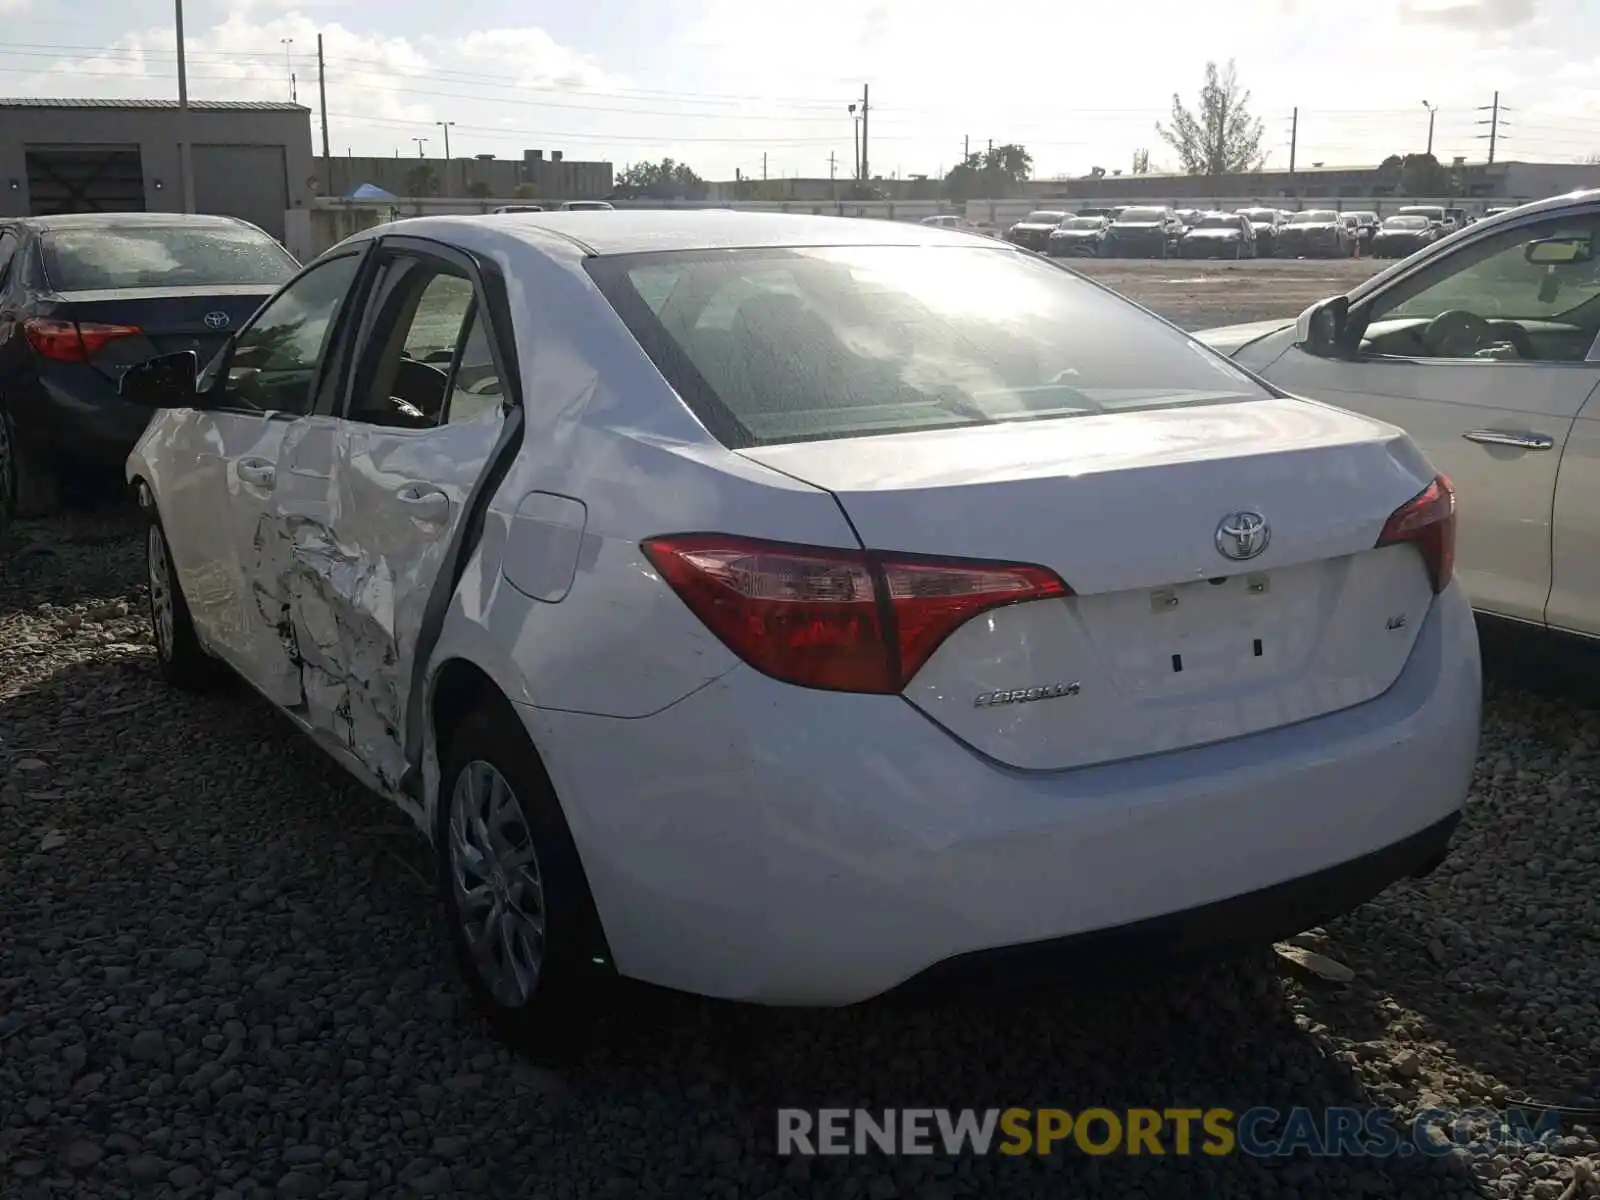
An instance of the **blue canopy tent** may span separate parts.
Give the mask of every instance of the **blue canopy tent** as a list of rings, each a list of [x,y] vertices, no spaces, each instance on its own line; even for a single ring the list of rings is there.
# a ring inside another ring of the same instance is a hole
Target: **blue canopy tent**
[[[396,201],[400,197],[376,185],[365,183],[355,189],[344,198],[358,200]]]

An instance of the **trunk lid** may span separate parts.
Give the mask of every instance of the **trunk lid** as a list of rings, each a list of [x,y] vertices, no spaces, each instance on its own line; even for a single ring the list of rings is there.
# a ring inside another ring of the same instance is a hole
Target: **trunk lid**
[[[97,346],[90,343],[90,365],[110,378],[117,379],[130,366],[159,354],[187,350],[195,350],[202,366],[221,348],[233,331],[242,326],[277,288],[270,285],[208,285],[62,292],[50,317],[79,323],[138,327],[139,335],[114,337]]]
[[[1057,570],[1075,595],[993,609],[961,626],[941,645],[904,691],[907,699],[958,738],[1000,762],[1024,769],[1062,769],[1204,744],[1299,721],[1370,700],[1389,688],[1403,667],[1434,595],[1422,556],[1411,544],[1373,549],[1389,515],[1429,485],[1433,472],[1401,430],[1326,406],[1294,399],[1268,400],[753,448],[743,455],[834,493],[868,549],[1037,564]],[[1271,527],[1265,549],[1241,562],[1219,550],[1219,527],[1236,512],[1258,512]]]

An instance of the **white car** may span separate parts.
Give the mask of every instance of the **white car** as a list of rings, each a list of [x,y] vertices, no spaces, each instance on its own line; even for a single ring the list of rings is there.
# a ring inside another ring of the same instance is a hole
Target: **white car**
[[[159,410],[127,466],[149,515],[150,595],[161,667],[176,684],[202,683],[219,662],[239,673],[432,837],[457,957],[475,993],[504,1029],[554,1020],[602,969],[688,992],[766,1003],[836,1005],[1037,962],[1070,973],[1091,952],[1128,962],[1279,938],[1336,914],[1443,857],[1474,767],[1481,695],[1476,627],[1452,575],[1453,497],[1400,430],[1276,392],[1107,289],[1005,244],[905,223],[771,214],[629,211],[520,218],[426,217],[375,227],[332,248],[269,301],[200,375],[181,354],[130,371],[124,394]]]
[[[1591,638],[1600,637],[1600,244],[1600,189],[1528,204],[1483,220],[1420,250],[1353,289],[1307,310],[1301,317],[1212,330],[1197,335],[1275,384],[1401,426],[1459,490],[1461,509],[1459,574],[1475,606],[1486,615]]]
[[[567,200],[560,205],[560,211],[612,211],[614,206],[607,202],[595,200]]]

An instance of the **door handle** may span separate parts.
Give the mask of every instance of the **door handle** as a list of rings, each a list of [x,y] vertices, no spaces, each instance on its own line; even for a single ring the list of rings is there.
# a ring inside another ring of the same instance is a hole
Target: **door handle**
[[[256,457],[247,457],[239,460],[236,468],[239,479],[248,484],[265,489],[271,489],[275,484],[275,465],[268,460]]]
[[[408,514],[413,521],[422,524],[434,525],[444,522],[449,515],[451,506],[449,498],[442,490],[425,484],[409,483],[396,490],[396,499],[408,510]]]
[[[1498,445],[1540,451],[1553,449],[1554,439],[1542,433],[1491,429],[1468,430],[1462,434],[1464,439],[1481,444]]]

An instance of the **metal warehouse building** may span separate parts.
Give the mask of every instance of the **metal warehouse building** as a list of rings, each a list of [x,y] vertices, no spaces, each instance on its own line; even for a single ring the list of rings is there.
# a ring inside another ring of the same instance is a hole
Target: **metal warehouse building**
[[[181,169],[182,114],[174,100],[0,99],[0,217],[79,212],[125,211],[182,212],[183,204]],[[281,240],[285,234],[285,210],[309,205],[314,180],[309,107],[285,102],[190,101],[188,119],[196,210],[200,212],[235,216],[250,221]]]

